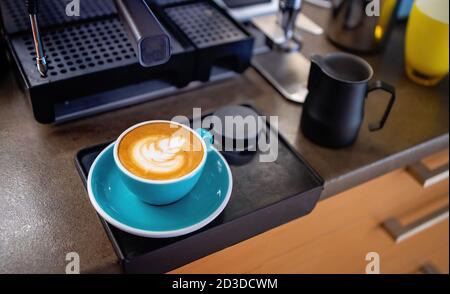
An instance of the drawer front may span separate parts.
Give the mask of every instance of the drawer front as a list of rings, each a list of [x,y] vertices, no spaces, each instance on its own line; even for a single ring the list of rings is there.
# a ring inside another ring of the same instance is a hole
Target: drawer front
[[[365,258],[368,252],[376,252],[380,255],[381,271],[385,273],[410,273],[418,271],[423,264],[432,263],[443,272],[448,272],[448,229],[448,221],[442,222],[398,244],[393,239],[382,225],[389,218],[397,218],[401,224],[408,224],[448,204],[448,179],[440,182],[425,189],[405,168],[393,172],[321,202],[312,214],[279,227],[236,245],[194,262],[174,271],[173,273],[364,273],[367,262]],[[424,161],[430,168],[448,160],[448,150]]]
[[[340,230],[301,246],[291,251],[269,259],[250,272],[255,273],[317,273],[321,274],[328,273],[357,273],[361,274],[366,273],[367,262],[365,257],[372,252],[377,253],[380,259],[380,267],[381,273],[409,273],[430,262],[434,264],[437,259],[440,263],[440,270],[448,273],[448,255],[442,254],[443,249],[448,250],[449,228],[447,220],[403,242],[396,244],[375,219],[368,216],[358,219],[344,229]],[[435,261],[429,257],[439,251],[441,256],[435,256]]]

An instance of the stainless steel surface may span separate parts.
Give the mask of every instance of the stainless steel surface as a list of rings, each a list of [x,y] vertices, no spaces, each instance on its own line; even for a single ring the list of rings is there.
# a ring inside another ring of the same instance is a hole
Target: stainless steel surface
[[[285,35],[283,31],[278,23],[277,16],[273,14],[269,15],[257,17],[252,19],[252,22],[254,26],[264,33],[265,36],[274,44],[280,44],[284,42],[285,42]]]
[[[308,93],[307,86],[311,62],[302,54],[297,52],[287,53],[279,51],[274,51],[254,57],[251,64],[282,94],[285,98],[294,102],[300,103],[304,102]]]
[[[253,18],[252,23],[259,29],[271,40],[275,47],[283,51],[290,52],[299,50],[301,39],[299,30],[296,29],[300,22],[300,18],[305,16],[300,13],[302,1],[292,1],[292,4],[288,1],[280,1],[280,6],[278,14],[265,15]],[[317,26],[315,27],[311,26],[314,22],[306,20],[301,24],[307,27],[307,29],[317,32]]]
[[[278,0],[273,0],[268,3],[257,4],[253,5],[234,8],[229,8],[224,4],[222,0],[213,0],[218,4],[224,8],[227,9],[230,15],[237,20],[242,22],[251,20],[252,18],[264,15],[272,14],[277,12],[278,8]]]
[[[397,244],[420,233],[449,218],[449,207],[447,206],[443,208],[408,225],[402,225],[397,218],[393,218],[389,219],[382,224],[382,226],[390,236],[394,239]]]
[[[309,33],[315,35],[321,35],[324,33],[324,29],[307,16],[304,14],[300,14],[300,17],[298,17],[296,25],[297,30],[298,30]]]
[[[296,21],[301,9],[302,0],[280,0],[280,12],[279,10],[280,16],[280,23],[281,27],[285,33],[286,40],[293,38]]]
[[[297,37],[295,33],[296,23],[302,7],[303,0],[280,0],[279,5],[279,24],[284,33],[284,42],[277,45],[284,51],[289,51],[287,52],[295,51],[300,49],[300,38]]]
[[[313,5],[323,8],[331,8],[332,6],[331,0],[305,0],[305,2],[306,2]]]
[[[303,54],[296,52],[300,47],[299,37],[294,36],[294,32],[296,25],[299,21],[298,14],[301,8],[302,1],[280,1],[280,16],[282,20],[278,21],[275,15],[265,16],[253,19],[253,24],[265,34],[272,42],[278,50],[257,56],[253,58],[252,64],[272,85],[275,88],[288,100],[298,103],[303,103],[308,93],[307,85],[310,67],[310,62]],[[307,26],[311,30],[319,34],[321,33],[321,27],[308,18],[302,24]],[[305,17],[302,14],[301,18]]]
[[[408,167],[407,170],[424,188],[426,188],[445,180],[449,178],[449,163],[435,169],[436,170],[431,170],[421,162],[418,162]]]
[[[333,7],[329,17],[329,21],[326,30],[329,39],[338,46],[350,51],[373,53],[379,51],[384,48],[389,40],[393,28],[396,22],[398,8],[401,1],[397,0],[378,0],[380,12],[375,14],[372,7],[374,1],[353,1],[332,0]]]
[[[286,42],[286,37],[284,32],[278,22],[278,19],[276,15],[272,14],[273,15],[267,15],[254,18],[252,20],[253,25],[263,32],[266,37],[274,44],[281,44]],[[324,33],[323,27],[319,25],[314,21],[306,15],[304,13],[300,13],[300,16],[297,18],[295,34],[295,39],[301,40],[301,32],[305,32],[310,34],[319,36]]]
[[[42,41],[41,37],[37,18],[36,14],[30,14],[30,19],[33,37],[36,54],[36,60],[37,68],[42,77],[46,77],[48,69],[48,67],[45,55],[44,43]]]

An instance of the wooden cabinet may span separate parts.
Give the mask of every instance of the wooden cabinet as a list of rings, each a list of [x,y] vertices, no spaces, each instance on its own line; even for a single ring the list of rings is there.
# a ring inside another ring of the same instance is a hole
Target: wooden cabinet
[[[291,222],[236,245],[194,262],[174,271],[173,273],[365,273],[367,263],[366,256],[369,252],[376,252],[380,257],[381,273],[422,273],[424,266],[432,266],[440,272],[449,273],[449,221],[441,219],[416,232],[402,242],[396,242],[383,225],[388,219],[396,219],[401,226],[406,226],[448,205],[449,184],[448,178],[425,189],[407,169],[400,169],[321,202],[311,214],[305,217]],[[448,161],[448,149],[423,161],[426,166],[433,169]]]

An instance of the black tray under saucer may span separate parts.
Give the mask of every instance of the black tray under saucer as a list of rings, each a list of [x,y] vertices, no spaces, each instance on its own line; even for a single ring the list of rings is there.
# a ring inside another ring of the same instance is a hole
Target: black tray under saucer
[[[207,226],[191,234],[175,238],[159,239],[144,238],[132,235],[115,228],[99,217],[126,273],[165,273],[238,243],[295,219],[309,214],[316,206],[323,188],[323,181],[298,153],[280,136],[279,141],[278,159],[272,163],[261,163],[256,155],[251,161],[244,165],[230,165],[232,171],[234,184],[231,199],[228,205],[219,217]],[[110,142],[82,150],[77,153],[75,160],[77,168],[85,186],[88,173],[93,162],[98,155]]]

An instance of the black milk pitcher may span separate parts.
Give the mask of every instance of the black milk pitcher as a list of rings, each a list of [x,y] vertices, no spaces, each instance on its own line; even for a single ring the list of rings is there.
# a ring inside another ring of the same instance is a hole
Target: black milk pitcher
[[[312,141],[323,146],[333,148],[341,148],[353,144],[356,140],[363,121],[365,100],[370,92],[377,90],[384,90],[391,94],[390,100],[382,119],[378,122],[369,125],[369,130],[373,132],[383,128],[392,109],[396,98],[394,87],[382,81],[377,81],[371,84],[369,82],[373,76],[373,69],[366,61],[359,57],[345,53],[332,53],[323,57],[318,55],[313,55],[308,87],[309,93],[305,102],[301,122],[301,128],[305,136]]]

